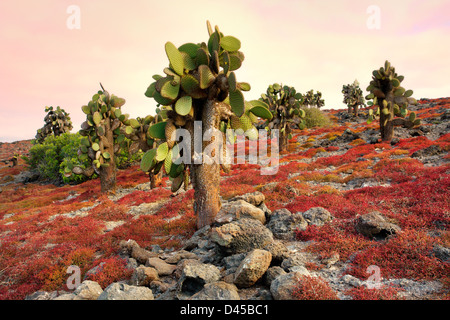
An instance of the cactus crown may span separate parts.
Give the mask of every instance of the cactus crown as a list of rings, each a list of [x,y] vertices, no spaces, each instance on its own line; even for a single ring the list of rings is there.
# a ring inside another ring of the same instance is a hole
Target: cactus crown
[[[134,119],[129,119],[129,114],[122,114],[121,107],[125,104],[125,100],[114,95],[110,95],[102,86],[102,90],[97,92],[92,98],[90,102],[82,107],[82,111],[86,114],[86,121],[82,123],[80,133],[83,137],[81,144],[79,155],[80,160],[84,161],[91,158],[94,169],[98,169],[102,166],[107,166],[112,156],[120,151],[120,147],[126,147],[125,134],[130,132],[140,124]],[[113,144],[109,141],[106,136],[111,130],[112,134]]]
[[[305,111],[301,108],[304,102],[304,96],[300,93],[296,92],[295,88],[287,86],[284,86],[276,83],[268,86],[266,93],[261,95],[261,100],[267,104],[273,116],[272,120],[267,122],[269,129],[278,128],[282,134],[285,132],[289,122],[294,122],[294,118],[300,119],[298,125],[300,129],[305,129],[305,122],[303,119],[306,115]]]
[[[365,106],[365,99],[363,93],[363,92],[359,86],[359,83],[356,79],[352,84],[344,85],[342,91],[343,95],[344,93],[344,98],[343,102],[348,106]]]
[[[73,127],[72,124],[71,119],[68,113],[63,109],[58,106],[55,111],[52,106],[44,108],[47,114],[44,119],[45,124],[42,128],[37,130],[37,133],[35,137],[38,143],[42,143],[48,135],[53,135],[58,136],[64,133],[71,131]]]
[[[371,105],[378,106],[377,114],[383,113],[386,117],[384,125],[389,121],[393,120],[394,116],[406,118],[408,114],[408,110],[407,109],[409,105],[417,105],[417,100],[412,97],[414,91],[406,89],[400,85],[404,81],[404,76],[398,75],[389,61],[385,61],[384,67],[373,71],[372,76],[372,80],[366,90],[371,93],[365,97],[368,100],[373,100],[367,104]],[[415,113],[410,114],[408,119],[413,125],[417,125],[421,122],[416,121]],[[368,123],[373,122],[375,114],[374,116],[373,110],[369,115]],[[411,126],[410,122],[407,126]]]
[[[163,70],[164,75],[153,75],[153,81],[145,93],[146,97],[153,98],[157,103],[157,117],[160,121],[148,128],[148,136],[159,141],[157,147],[145,153],[141,162],[141,170],[157,174],[163,166],[166,172],[173,181],[173,191],[177,190],[183,183],[187,184],[186,166],[182,163],[177,165],[171,161],[178,156],[179,151],[172,135],[176,128],[185,127],[188,122],[201,119],[205,102],[209,101],[222,102],[216,105],[217,111],[220,116],[220,128],[224,133],[227,128],[240,129],[248,131],[254,136],[253,124],[258,116],[272,117],[264,104],[260,102],[246,102],[242,93],[251,89],[250,84],[237,81],[235,71],[240,68],[245,58],[241,50],[241,41],[232,36],[225,36],[217,26],[213,29],[208,20],[207,25],[209,37],[208,42],[198,43],[187,43],[177,47],[171,42],[165,43],[165,50],[170,65]]]

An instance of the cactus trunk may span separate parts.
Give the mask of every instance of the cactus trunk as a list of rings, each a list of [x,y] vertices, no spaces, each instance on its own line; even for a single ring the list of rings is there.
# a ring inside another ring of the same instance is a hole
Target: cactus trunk
[[[101,166],[99,169],[99,174],[101,182],[101,189],[102,193],[115,193],[116,189],[116,168],[115,157],[111,157],[109,161],[107,166]],[[113,132],[111,129],[110,121],[105,121],[105,136],[101,137],[104,147],[103,152],[109,152],[110,154],[114,154],[113,148],[114,144],[114,137]]]
[[[221,207],[219,195],[220,181],[220,164],[216,162],[209,164],[205,163],[204,157],[202,163],[198,164],[193,163],[190,167],[191,180],[195,191],[194,209],[197,216],[197,226],[199,229],[207,225],[211,225],[215,220],[215,218]],[[220,116],[214,102],[210,100],[205,103],[202,109],[202,136],[208,129],[218,129],[218,124],[220,120]],[[212,148],[211,144],[215,144],[214,149],[217,153],[220,149],[220,141],[204,141],[202,147],[204,151],[206,147]],[[194,131],[193,122],[189,122],[187,128],[191,135],[192,154],[194,151],[194,142],[195,136]]]

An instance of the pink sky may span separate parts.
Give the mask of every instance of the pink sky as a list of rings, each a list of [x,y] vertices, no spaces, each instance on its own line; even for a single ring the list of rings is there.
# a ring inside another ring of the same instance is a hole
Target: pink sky
[[[318,1],[278,0],[185,1],[123,0],[39,0],[1,0],[0,8],[0,142],[7,142],[34,138],[37,129],[43,126],[44,106],[60,106],[70,113],[76,132],[84,118],[81,108],[99,88],[100,81],[108,91],[128,100],[123,109],[133,117],[154,114],[155,102],[143,96],[153,74],[161,74],[168,63],[164,50],[164,42],[170,41],[177,45],[185,43],[207,41],[206,20],[219,27],[224,34],[239,37],[246,60],[237,73],[238,80],[251,83],[253,89],[245,95],[248,100],[257,99],[271,83],[278,82],[292,86],[302,93],[312,89],[323,92],[327,108],[343,108],[341,88],[358,78],[364,91],[370,81],[372,69],[379,68],[387,58],[405,78],[405,87],[414,90],[416,98],[434,98],[450,96],[450,1],[431,0],[377,1],[322,0]],[[71,4],[80,7],[80,30],[67,29],[67,9]],[[380,8],[380,30],[369,29],[367,7],[374,4]]]

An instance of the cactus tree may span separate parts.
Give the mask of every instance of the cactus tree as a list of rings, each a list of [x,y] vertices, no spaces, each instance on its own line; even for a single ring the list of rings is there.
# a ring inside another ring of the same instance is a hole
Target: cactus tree
[[[216,160],[223,156],[225,148],[223,130],[231,126],[231,116],[241,119],[249,110],[258,116],[271,113],[258,106],[251,107],[245,102],[243,92],[250,90],[250,84],[236,81],[235,71],[239,69],[245,57],[240,50],[241,42],[233,36],[225,36],[216,25],[214,30],[208,22],[209,41],[198,44],[187,43],[177,47],[171,42],[164,44],[170,67],[164,68],[164,76],[153,76],[154,82],[150,84],[145,94],[164,107],[168,119],[151,126],[148,131],[150,136],[159,141],[158,146],[145,153],[141,162],[141,169],[150,172],[159,172],[163,166],[172,181],[172,191],[176,192],[184,183],[185,188],[191,180],[195,193],[194,209],[197,215],[197,224],[199,228],[212,223],[221,206],[219,195],[220,169],[221,161],[207,161],[209,156]],[[190,151],[180,147],[181,141],[176,141],[174,134],[176,129],[184,129],[190,133],[191,141],[182,141],[190,145]],[[200,140],[209,131],[214,135],[208,140],[200,143],[202,150],[196,150],[196,121],[202,121]],[[183,158],[180,162],[173,161],[179,157]],[[215,133],[220,132],[220,139]]]
[[[279,148],[281,152],[287,149],[288,140],[291,138],[291,125],[296,123],[300,129],[305,129],[305,123],[303,119],[306,115],[305,111],[301,108],[303,100],[302,94],[296,92],[295,88],[287,86],[283,86],[276,83],[269,86],[266,93],[261,95],[262,101],[268,105],[273,117],[272,119],[267,121],[267,125],[270,130],[275,129],[279,129]]]
[[[320,91],[316,91],[318,92],[313,96],[313,105],[319,108],[323,107],[325,104],[324,99],[322,99],[322,93]]]
[[[47,136],[51,135],[58,136],[64,133],[69,132],[73,129],[72,124],[69,114],[63,109],[58,106],[55,111],[52,106],[44,108],[47,113],[44,119],[45,124],[42,128],[37,131],[36,138],[37,142],[42,143]]]
[[[357,117],[358,115],[358,110],[360,106],[365,106],[365,100],[363,95],[363,91],[359,88],[359,83],[356,79],[352,84],[344,85],[342,91],[343,95],[344,93],[344,98],[343,102],[348,106],[348,112],[349,114],[353,113],[353,115]]]
[[[71,168],[73,174],[82,174],[89,177],[96,173],[99,175],[101,182],[101,191],[104,193],[115,192],[116,184],[116,167],[115,156],[120,150],[124,146],[126,133],[132,134],[134,126],[136,129],[139,125],[135,119],[129,119],[129,114],[122,114],[121,107],[125,104],[125,100],[114,95],[110,95],[102,86],[102,90],[95,94],[90,102],[81,108],[87,117],[86,121],[82,123],[79,133],[83,136],[82,143],[78,153],[80,159],[85,160],[89,158],[92,164],[89,168],[85,169],[78,167]]]
[[[395,68],[391,65],[389,61],[386,61],[384,67],[373,71],[372,81],[367,89],[370,93],[365,99],[373,100],[372,104],[378,106],[380,111],[380,129],[382,141],[392,141],[395,126],[402,126],[410,128],[420,124],[420,120],[416,119],[416,115],[413,111],[408,115],[408,105],[417,105],[417,101],[412,97],[413,91],[407,90],[401,86],[405,76],[400,76],[395,72]],[[373,111],[369,116],[369,124],[373,119]]]

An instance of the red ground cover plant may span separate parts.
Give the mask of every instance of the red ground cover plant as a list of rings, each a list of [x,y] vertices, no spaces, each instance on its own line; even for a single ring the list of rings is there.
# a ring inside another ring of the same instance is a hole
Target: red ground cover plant
[[[350,289],[345,292],[345,294],[351,296],[353,300],[404,300],[397,295],[401,290],[397,288],[389,286],[387,287],[385,286],[381,288],[377,289],[370,289],[364,286],[359,287]]]
[[[357,254],[351,264],[348,273],[362,279],[367,277],[366,271],[368,266],[375,265],[380,268],[382,277],[387,278],[405,278],[418,280],[423,279],[427,280],[438,279],[450,272],[450,267],[435,257],[431,253],[434,245],[440,243],[439,239],[431,237],[425,231],[409,230],[404,231]]]
[[[88,280],[95,281],[104,289],[113,282],[117,282],[123,280],[129,279],[133,273],[132,269],[128,269],[126,260],[118,257],[111,257],[97,260],[94,267],[96,267],[95,272],[89,273],[86,278]]]
[[[339,300],[337,295],[329,285],[326,281],[319,277],[307,276],[302,276],[299,280],[297,287],[293,290],[293,297],[298,300]]]

